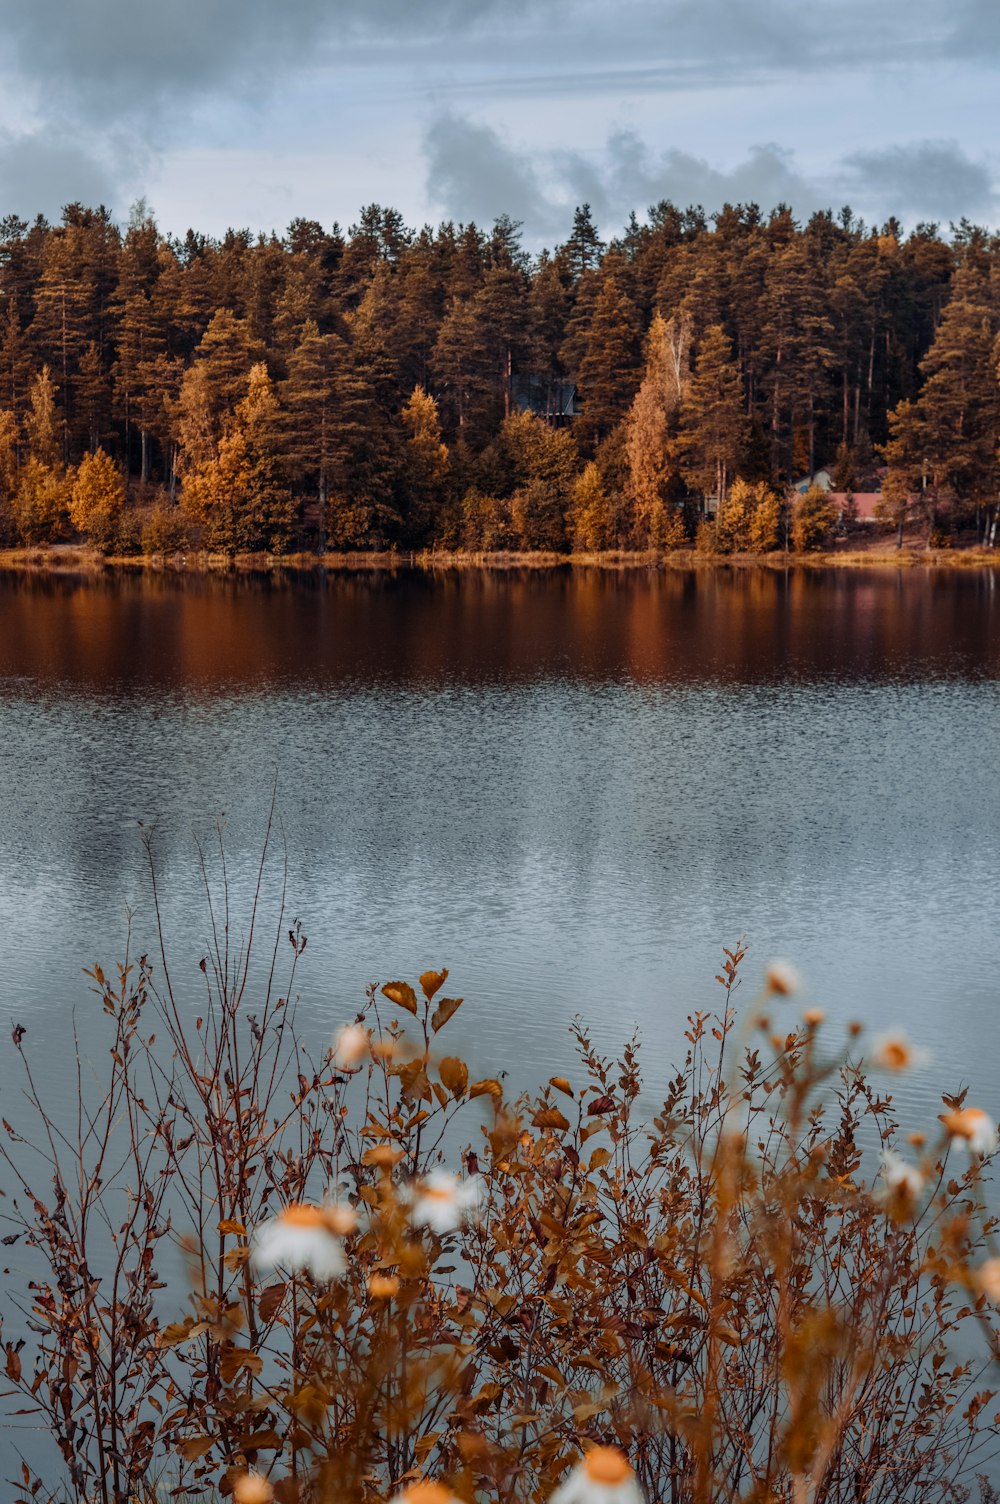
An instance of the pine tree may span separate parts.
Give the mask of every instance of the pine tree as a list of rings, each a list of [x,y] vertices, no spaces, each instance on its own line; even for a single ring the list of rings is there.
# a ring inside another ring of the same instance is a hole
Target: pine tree
[[[604,248],[592,219],[590,204],[586,203],[575,209],[572,232],[561,251],[571,280],[575,283],[588,271],[597,266]]]
[[[639,331],[636,311],[614,277],[609,275],[605,279],[596,300],[583,355],[579,365],[578,378],[583,407],[582,426],[598,442],[624,414],[636,390],[639,376]]]
[[[709,326],[703,337],[692,376],[684,391],[680,443],[684,477],[706,497],[712,495],[724,502],[729,481],[736,471],[747,429],[741,379],[733,359],[730,341],[721,325]]]

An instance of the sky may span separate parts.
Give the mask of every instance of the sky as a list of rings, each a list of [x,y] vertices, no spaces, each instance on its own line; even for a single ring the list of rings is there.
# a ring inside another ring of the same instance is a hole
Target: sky
[[[104,203],[123,221],[138,198],[146,198],[163,230],[182,235],[189,226],[217,236],[231,226],[281,232],[297,215],[348,228],[366,203],[393,205],[413,226],[450,219],[487,226],[501,213],[523,222],[525,243],[536,248],[566,239],[575,205],[587,201],[606,237],[663,198],[713,211],[727,201],[788,202],[799,216],[847,204],[867,220],[1000,222],[1000,2],[994,0],[564,0],[54,0],[0,0],[0,213],[57,217],[66,202]]]

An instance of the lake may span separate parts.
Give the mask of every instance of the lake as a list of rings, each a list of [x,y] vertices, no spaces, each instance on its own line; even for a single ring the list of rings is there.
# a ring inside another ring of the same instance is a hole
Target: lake
[[[245,922],[273,788],[288,872],[288,917],[300,917],[310,941],[298,975],[303,1029],[320,1043],[356,1009],[367,985],[447,964],[465,1004],[452,1029],[480,1075],[506,1069],[511,1086],[569,1071],[568,1022],[579,1012],[608,1052],[639,1030],[651,1103],[682,1050],[685,1015],[717,1005],[720,947],[748,937],[747,996],[772,954],[793,959],[839,1032],[848,1018],[904,1027],[933,1057],[899,1087],[900,1110],[908,1129],[934,1118],[940,1091],[968,1082],[985,1107],[999,1109],[991,1029],[998,1014],[997,835],[1000,830],[1000,594],[992,571],[552,572],[364,572],[296,577],[116,575],[96,579],[6,574],[0,583],[0,1014],[25,1025],[44,1088],[58,1097],[70,1083],[69,1020],[74,1011],[85,1051],[102,1054],[101,1019],[80,968],[123,954],[129,910],[139,948],[153,947],[149,877],[137,822],[156,823],[155,847],[174,972],[195,998],[209,930],[196,848],[203,843],[212,872],[214,823],[223,820],[235,932]],[[13,1050],[5,1050],[0,1087],[15,1117]],[[276,922],[277,867],[268,890],[268,922]]]

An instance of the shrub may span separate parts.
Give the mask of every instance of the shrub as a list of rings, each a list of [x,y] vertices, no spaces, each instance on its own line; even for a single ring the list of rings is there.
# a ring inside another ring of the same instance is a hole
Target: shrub
[[[978,1444],[995,1429],[988,1390],[975,1388],[978,1364],[950,1356],[948,1342],[973,1310],[994,1343],[998,1261],[980,1263],[993,1226],[984,1209],[983,1153],[996,1147],[995,1129],[960,1098],[945,1097],[945,1128],[906,1163],[896,1157],[892,1100],[865,1077],[855,1036],[832,1048],[819,1013],[794,1013],[794,977],[776,966],[738,1024],[734,1004],[746,952],[725,952],[719,1012],[690,1018],[685,1053],[652,1119],[639,1110],[644,1088],[636,1042],[610,1061],[577,1025],[572,1071],[515,1102],[442,1045],[462,999],[446,996],[447,970],[375,987],[320,1060],[311,1061],[287,1010],[306,938],[277,917],[288,948],[287,974],[247,1012],[257,918],[235,972],[223,948],[202,961],[208,1000],[195,1021],[174,996],[165,955],[91,973],[108,1031],[107,1081],[82,1110],[80,1144],[60,1137],[35,1089],[20,1027],[12,1035],[37,1121],[27,1141],[12,1126],[0,1149],[25,1191],[12,1211],[14,1231],[32,1246],[33,1352],[5,1343],[9,1388],[54,1431],[76,1497],[106,1501],[152,1495],[156,1489],[231,1490],[253,1465],[276,1477],[279,1500],[380,1499],[425,1473],[450,1478],[463,1497],[546,1498],[585,1445],[610,1444],[627,1453],[648,1500],[961,1500]],[[188,1309],[166,1320],[157,1265],[182,1231],[194,1281]],[[904,1069],[911,1049],[901,1038],[874,1046],[872,1066]],[[17,1145],[46,1144],[44,1172],[33,1182]],[[884,1150],[882,1174],[865,1173],[864,1142]],[[460,1176],[443,1169],[464,1142]]]
[[[143,553],[170,555],[186,549],[189,545],[189,535],[179,508],[162,503],[154,506],[143,525],[141,535]]]
[[[829,546],[837,517],[836,506],[819,486],[811,486],[807,492],[796,500],[793,507],[792,532],[794,546],[797,552],[807,552],[821,550]]]

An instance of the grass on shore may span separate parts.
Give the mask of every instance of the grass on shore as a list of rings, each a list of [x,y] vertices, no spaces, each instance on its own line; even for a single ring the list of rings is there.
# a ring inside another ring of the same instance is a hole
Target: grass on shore
[[[321,556],[307,551],[278,556],[262,552],[228,555],[197,551],[176,554],[104,555],[88,545],[62,545],[0,549],[0,569],[44,573],[102,574],[110,571],[133,572],[145,571],[202,574],[272,570],[308,572],[373,571],[418,568],[430,571],[595,568],[613,570],[761,570],[776,571],[799,567],[811,569],[927,568],[961,570],[999,567],[1000,553],[977,546],[950,549],[930,549],[917,545],[841,549],[805,554],[781,551],[764,554],[704,554],[688,548],[667,553],[617,550],[569,555],[552,552],[395,551],[329,552]]]

